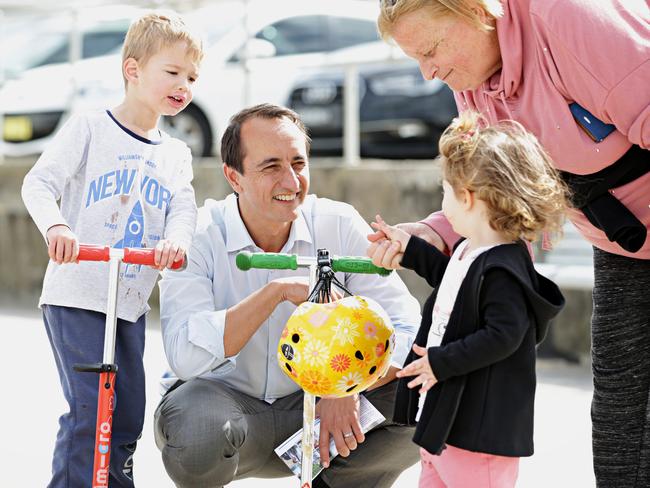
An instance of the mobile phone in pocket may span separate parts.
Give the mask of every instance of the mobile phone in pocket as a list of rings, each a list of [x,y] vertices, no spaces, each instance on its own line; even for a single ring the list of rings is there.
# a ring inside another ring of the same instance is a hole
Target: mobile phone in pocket
[[[598,143],[605,139],[610,134],[615,130],[615,126],[611,124],[607,124],[597,118],[588,111],[578,104],[574,102],[569,105],[570,111],[578,124],[587,134],[591,139]]]

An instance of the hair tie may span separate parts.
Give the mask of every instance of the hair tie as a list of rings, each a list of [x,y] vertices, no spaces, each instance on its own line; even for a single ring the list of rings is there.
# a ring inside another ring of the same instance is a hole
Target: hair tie
[[[461,136],[462,140],[465,142],[469,142],[473,137],[475,133],[475,131],[474,130],[470,130]]]

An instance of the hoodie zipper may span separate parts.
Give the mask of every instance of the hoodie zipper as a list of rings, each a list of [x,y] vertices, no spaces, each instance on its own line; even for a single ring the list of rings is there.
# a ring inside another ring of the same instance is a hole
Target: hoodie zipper
[[[479,316],[480,310],[479,306],[479,302],[480,294],[482,287],[484,279],[484,273],[482,273],[479,281],[476,293],[476,306],[475,313],[478,320]]]

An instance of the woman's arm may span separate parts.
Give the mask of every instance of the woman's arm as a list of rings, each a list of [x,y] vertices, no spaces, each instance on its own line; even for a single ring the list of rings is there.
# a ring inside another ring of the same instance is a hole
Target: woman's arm
[[[421,227],[419,236],[431,244],[436,246],[439,250],[450,255],[455,245],[462,237],[454,231],[450,223],[440,210],[431,214],[417,224]]]

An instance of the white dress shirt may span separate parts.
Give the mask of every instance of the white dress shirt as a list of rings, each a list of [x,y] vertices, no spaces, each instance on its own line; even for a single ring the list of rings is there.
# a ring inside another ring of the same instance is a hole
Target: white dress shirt
[[[236,267],[235,257],[241,251],[261,252],[250,236],[240,215],[236,196],[232,194],[222,201],[207,200],[200,210],[196,234],[188,258],[188,266],[183,272],[165,272],[160,284],[161,324],[166,355],[173,372],[183,380],[200,377],[223,382],[232,388],[256,398],[270,402],[295,392],[300,388],[283,373],[277,363],[277,347],[281,333],[289,317],[296,307],[289,301],[279,304],[237,355],[225,358],[224,337],[226,311],[274,279],[285,277],[308,276],[308,269],[288,270],[253,269],[243,272]],[[288,239],[280,252],[315,257],[318,248],[327,248],[332,255],[364,256],[368,246],[367,235],[372,230],[351,205],[309,195],[302,205],[297,219],[293,222]],[[337,277],[352,293],[373,298],[385,309],[392,321],[396,334],[396,347],[391,362],[401,368],[410,349],[420,322],[419,303],[410,294],[401,279],[394,273],[388,276],[337,273]]]

